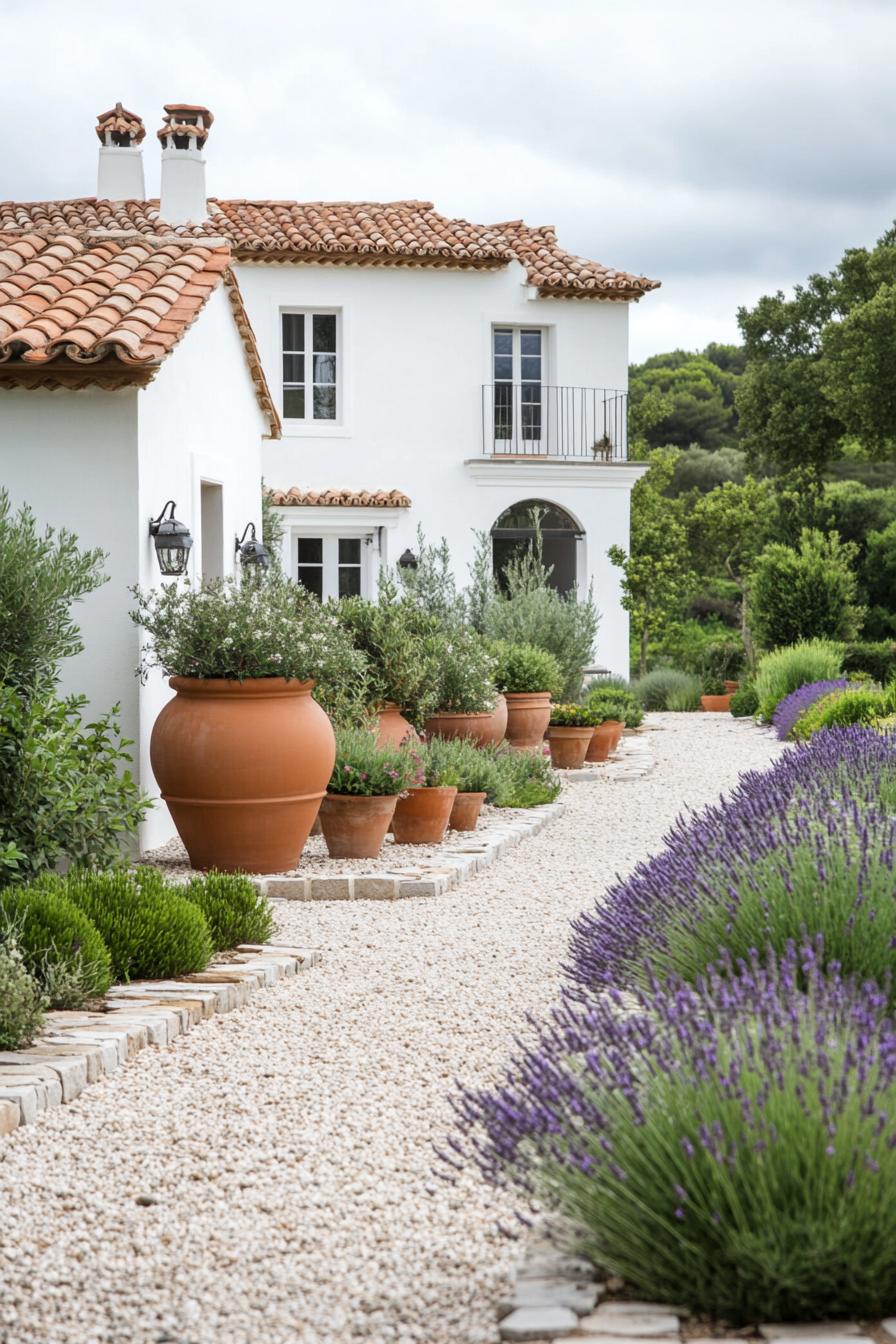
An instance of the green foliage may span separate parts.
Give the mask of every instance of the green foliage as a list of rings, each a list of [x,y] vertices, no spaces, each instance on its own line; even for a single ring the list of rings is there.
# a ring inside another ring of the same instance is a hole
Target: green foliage
[[[37,982],[30,973],[14,938],[9,937],[0,943],[0,1050],[16,1050],[29,1045],[42,1026],[46,1004]]]
[[[444,645],[438,680],[438,710],[469,714],[492,711],[495,705],[495,659],[489,651],[484,637],[471,628],[457,626],[448,633]]]
[[[537,531],[534,549],[524,551],[509,561],[503,572],[503,587],[496,590],[483,615],[483,630],[489,639],[536,646],[553,654],[561,668],[562,694],[570,698],[579,694],[584,669],[591,660],[598,627],[598,618],[591,591],[584,595],[573,592],[563,595],[550,586],[551,569],[543,564],[539,535]]]
[[[368,666],[368,697],[375,703],[394,702],[419,730],[425,719],[436,710],[446,635],[438,618],[399,593],[394,579],[384,573],[380,578],[379,599],[375,604],[359,598],[345,598],[332,605],[332,613],[365,656]]]
[[[549,756],[538,752],[516,752],[506,747],[492,749],[499,768],[499,777],[493,792],[488,796],[488,801],[498,808],[527,808],[540,806],[553,801],[559,794],[561,787],[559,779],[552,767]]]
[[[78,871],[56,880],[58,888],[88,916],[98,930],[111,956],[113,976],[118,980],[170,978],[204,969],[214,950],[207,922],[202,912],[194,902],[185,898],[175,884],[168,883],[156,869],[144,868],[135,873]]]
[[[824,497],[829,513],[831,530],[835,530],[843,541],[854,543],[858,548],[860,562],[864,559],[865,551],[869,534],[882,531],[896,519],[896,488],[870,488],[861,482],[853,480],[837,480],[824,485]]]
[[[708,673],[703,676],[701,684],[702,693],[706,696],[721,696],[725,694],[725,688],[723,679],[711,673]]]
[[[417,568],[395,568],[395,580],[401,596],[421,610],[436,617],[444,629],[451,629],[463,625],[466,615],[464,597],[458,591],[451,564],[450,550],[444,536],[437,547],[427,544],[422,528],[418,524],[416,544]]]
[[[629,390],[632,437],[643,438],[651,448],[669,445],[687,449],[694,445],[703,450],[714,451],[732,444],[739,434],[734,394],[742,366],[742,353],[738,347],[712,345],[701,354],[679,350],[653,356],[630,369]]]
[[[336,756],[332,774],[327,788],[329,793],[368,796],[396,795],[417,782],[418,767],[406,746],[382,747],[377,745],[375,735],[366,728],[347,727],[336,730]]]
[[[70,605],[108,581],[102,570],[104,554],[101,550],[80,551],[75,537],[67,531],[50,528],[40,531],[33,513],[26,505],[14,514],[8,492],[0,488],[0,681],[27,694],[56,681],[58,662],[83,650],[79,628],[70,616]]]
[[[843,653],[842,666],[844,674],[865,673],[878,683],[884,686],[896,676],[896,644],[892,641],[860,642],[846,645]]]
[[[896,696],[893,688],[883,691],[876,688],[857,687],[833,692],[823,697],[808,708],[797,720],[790,735],[794,740],[808,740],[815,732],[828,728],[858,725],[871,726],[896,710]]]
[[[699,680],[691,674],[672,668],[656,668],[633,683],[632,690],[646,711],[662,711],[671,709],[670,699],[676,696],[676,702],[684,701],[686,706],[696,697],[696,703],[693,707],[699,707],[699,700],[701,692]]]
[[[634,728],[643,724],[644,711],[640,702],[632,691],[626,686],[622,688],[609,684],[611,679],[594,681],[587,690],[584,702],[599,723],[614,719],[624,722],[626,726]]]
[[[693,712],[701,708],[700,703],[703,688],[698,678],[688,678],[688,685],[683,685],[670,691],[667,697],[666,709],[671,712]]]
[[[103,995],[112,983],[112,966],[109,952],[98,930],[89,917],[66,896],[65,880],[50,876],[26,886],[8,888],[0,892],[0,944],[11,934],[30,972],[41,985],[52,1008],[66,1009],[80,1007],[85,999]]]
[[[285,529],[282,516],[278,513],[271,501],[271,495],[262,479],[261,502],[261,521],[262,541],[269,551],[272,571],[282,572],[281,554],[282,550],[282,545]]]
[[[600,721],[588,704],[584,705],[572,703],[556,703],[551,705],[550,725],[554,727],[574,727],[581,728],[597,726]]]
[[[842,673],[842,647],[829,639],[813,638],[765,654],[758,663],[754,683],[760,714],[763,719],[769,720],[778,702],[800,686],[818,681],[838,679]]]
[[[193,880],[178,889],[179,894],[199,908],[204,916],[208,926],[214,950],[218,951],[231,949],[243,943],[254,944],[268,942],[276,929],[271,903],[257,891],[251,880],[241,874],[210,872]]]
[[[759,698],[754,685],[750,683],[741,687],[732,695],[729,708],[731,713],[734,717],[752,717],[757,714],[759,707]]]
[[[678,459],[675,449],[659,449],[649,453],[649,471],[632,487],[630,551],[614,546],[607,552],[611,562],[622,570],[622,605],[630,613],[639,648],[639,671],[642,677],[646,670],[648,644],[654,631],[682,614],[688,597],[697,580],[692,568],[681,500],[671,500],[665,496]]]
[[[683,449],[678,458],[673,475],[667,489],[668,495],[673,498],[692,492],[704,494],[728,482],[742,484],[747,473],[746,454],[732,446],[710,451],[693,445]]]
[[[896,326],[896,288],[892,282],[881,284],[873,295],[853,307],[838,321],[832,321],[824,332],[823,345],[824,391],[833,412],[842,423],[846,432],[854,435],[873,452],[882,455],[892,453],[896,431],[896,344],[892,338]]]
[[[12,687],[0,684],[0,848],[5,854],[3,868],[7,877],[35,874],[56,867],[61,861],[102,867],[119,861],[121,836],[134,833],[149,805],[128,771],[130,741],[121,736],[116,708],[85,725],[80,716],[87,703],[84,698],[57,699],[45,689],[28,696]]]
[[[480,749],[467,739],[446,739],[432,738],[427,745],[427,752],[433,769],[441,777],[450,777],[455,781],[459,792],[484,792],[487,796],[492,795],[499,789],[501,773],[499,762],[504,760],[493,751]]]
[[[851,567],[857,550],[850,544],[841,543],[835,534],[827,535],[807,529],[802,533],[798,550],[776,542],[768,546],[757,562],[751,583],[752,621],[756,639],[765,649],[773,649],[816,637],[846,641],[855,640],[861,624],[862,612],[856,601],[856,577]]]
[[[892,610],[896,605],[896,520],[879,531],[871,532],[867,538],[867,548],[865,564],[865,581],[870,600],[874,604]]]
[[[417,776],[414,782],[417,787],[459,787],[460,772],[455,749],[447,745],[453,740],[434,738],[408,747],[407,751],[417,770]]]
[[[494,673],[495,684],[499,691],[515,693],[522,692],[548,692],[554,697],[561,695],[563,690],[563,676],[559,663],[552,653],[535,645],[497,641],[491,646],[496,662]]]

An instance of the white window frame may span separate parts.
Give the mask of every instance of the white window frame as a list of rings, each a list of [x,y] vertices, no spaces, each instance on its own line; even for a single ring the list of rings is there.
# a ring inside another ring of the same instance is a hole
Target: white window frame
[[[327,306],[299,307],[281,307],[278,313],[278,343],[280,367],[280,404],[284,425],[287,429],[302,428],[310,431],[326,433],[343,425],[344,397],[343,313],[340,308]],[[335,417],[331,419],[315,418],[313,414],[314,380],[313,320],[314,316],[331,316],[335,318],[336,334],[336,348],[334,352],[336,361],[336,400]],[[304,360],[305,413],[303,417],[287,416],[285,412],[285,392],[287,388],[298,384],[287,383],[284,377],[283,356],[289,353],[303,353]],[[304,323],[304,338],[305,348],[303,352],[292,352],[285,349],[283,339],[283,316],[303,317]]]
[[[504,383],[512,388],[520,388],[523,382],[521,339],[522,333],[537,332],[540,336],[540,374],[538,385],[543,389],[550,384],[546,376],[548,365],[548,329],[536,323],[503,322],[495,321],[491,324],[489,340],[490,381],[494,390]],[[495,375],[495,335],[509,331],[511,335],[511,379],[497,379]],[[541,432],[537,438],[527,439],[524,434],[518,433],[515,421],[522,412],[522,392],[518,396],[511,390],[511,439],[498,439],[495,432],[495,442],[510,443],[518,436],[524,442],[539,443],[545,433],[545,402],[542,394],[540,424]],[[497,393],[493,390],[493,418],[497,425]],[[535,381],[527,378],[526,383]]]
[[[291,577],[298,581],[299,553],[299,541],[306,539],[322,539],[322,601],[338,597],[339,559],[339,540],[360,540],[360,596],[369,598],[371,594],[374,556],[377,541],[375,529],[370,527],[361,528],[320,526],[320,527],[307,526],[293,532],[291,548]]]

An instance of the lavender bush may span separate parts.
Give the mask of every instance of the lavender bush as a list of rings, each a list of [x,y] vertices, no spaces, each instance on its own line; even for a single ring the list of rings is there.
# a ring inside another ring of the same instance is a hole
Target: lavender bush
[[[614,990],[583,1009],[567,1004],[557,1010],[534,1048],[514,1061],[495,1092],[463,1092],[455,1104],[462,1136],[451,1140],[454,1167],[471,1158],[490,1181],[517,1186],[569,1217],[582,1234],[583,1248],[604,1270],[623,1275],[642,1297],[685,1305],[738,1325],[766,1320],[879,1317],[896,1311],[896,1034],[882,990],[820,973],[824,952],[820,938],[798,950],[788,943],[781,960],[725,961],[691,987],[680,982],[640,990],[633,1003]]]
[[[770,946],[780,952],[791,938],[823,933],[827,955],[841,963],[846,973],[886,981],[896,957],[896,736],[858,727],[823,731],[808,744],[797,746],[767,771],[746,773],[728,798],[698,814],[677,819],[664,849],[615,885],[598,907],[574,922],[568,971],[574,993],[584,997],[606,986],[633,986],[677,974],[691,984],[726,948],[736,959]]]
[[[816,681],[798,687],[777,704],[772,717],[772,725],[779,740],[783,741],[788,739],[799,717],[818,700],[831,693],[848,688],[850,682],[846,679]]]

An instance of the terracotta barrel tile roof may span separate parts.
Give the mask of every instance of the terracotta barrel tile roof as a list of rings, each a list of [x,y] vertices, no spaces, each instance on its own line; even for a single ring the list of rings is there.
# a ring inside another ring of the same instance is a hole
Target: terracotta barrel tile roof
[[[87,198],[76,200],[26,203],[0,202],[0,230],[50,229],[79,234],[87,230],[121,230],[155,236],[220,237],[229,240],[235,259],[244,261],[313,262],[373,265],[395,264],[454,268],[473,267],[499,268],[517,259],[525,268],[529,282],[546,296],[631,300],[657,288],[660,282],[617,270],[569,253],[559,246],[553,227],[533,228],[518,220],[486,226],[440,215],[430,202],[409,200],[388,203],[209,200],[209,219],[201,224],[173,228],[159,216],[158,201],[111,202]]]
[[[356,507],[411,508],[411,498],[397,490],[368,492],[347,489],[313,490],[306,491],[294,486],[286,490],[269,490],[268,494],[271,504],[279,506],[310,507]]]

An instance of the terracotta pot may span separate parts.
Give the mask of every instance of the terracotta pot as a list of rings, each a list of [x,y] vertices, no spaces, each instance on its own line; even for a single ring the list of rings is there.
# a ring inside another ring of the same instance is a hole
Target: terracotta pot
[[[312,825],[309,834],[312,835],[323,835],[319,811]]]
[[[495,707],[492,713],[489,737],[485,740],[490,744],[496,744],[503,741],[506,733],[508,718],[508,710],[506,698],[503,694],[498,694]]]
[[[584,765],[586,755],[592,740],[593,729],[589,727],[568,727],[551,725],[548,730],[548,740],[550,748],[552,764],[557,768],[570,769],[578,769]]]
[[[393,831],[396,844],[438,844],[444,836],[457,790],[453,787],[422,787],[409,789],[398,801],[393,818]]]
[[[620,721],[608,720],[607,722],[613,725],[614,732],[612,744],[610,749],[611,753],[616,751],[622,738],[625,727],[624,721]]]
[[[731,694],[723,695],[705,695],[701,697],[701,706],[704,712],[729,712],[731,699]]]
[[[425,730],[428,735],[449,739],[470,738],[478,747],[493,740],[493,712],[489,712],[466,714],[442,711],[425,719]]]
[[[550,720],[550,693],[546,691],[540,692],[506,692],[508,716],[506,735],[511,746],[518,750],[532,750],[540,747]]]
[[[408,737],[415,742],[419,740],[419,736],[411,723],[404,717],[396,704],[392,702],[386,702],[378,711],[378,723],[376,741],[379,747],[395,746],[399,745]]]
[[[458,792],[452,806],[449,819],[449,828],[458,831],[471,831],[475,830],[480,811],[486,796],[485,792]]]
[[[296,866],[330,778],[335,756],[334,732],[327,716],[310,695],[313,683],[272,677],[238,681],[173,677],[169,683],[176,693],[160,712],[151,734],[150,753],[153,772],[194,868],[257,873],[283,872]]]
[[[375,858],[379,853],[397,804],[397,794],[370,796],[328,794],[321,801],[319,816],[329,855],[333,858]]]
[[[593,729],[591,740],[586,753],[586,760],[593,763],[606,761],[618,742],[622,726],[618,721],[608,720]]]
[[[725,693],[732,694],[739,689],[739,682],[735,680],[724,680]]]

